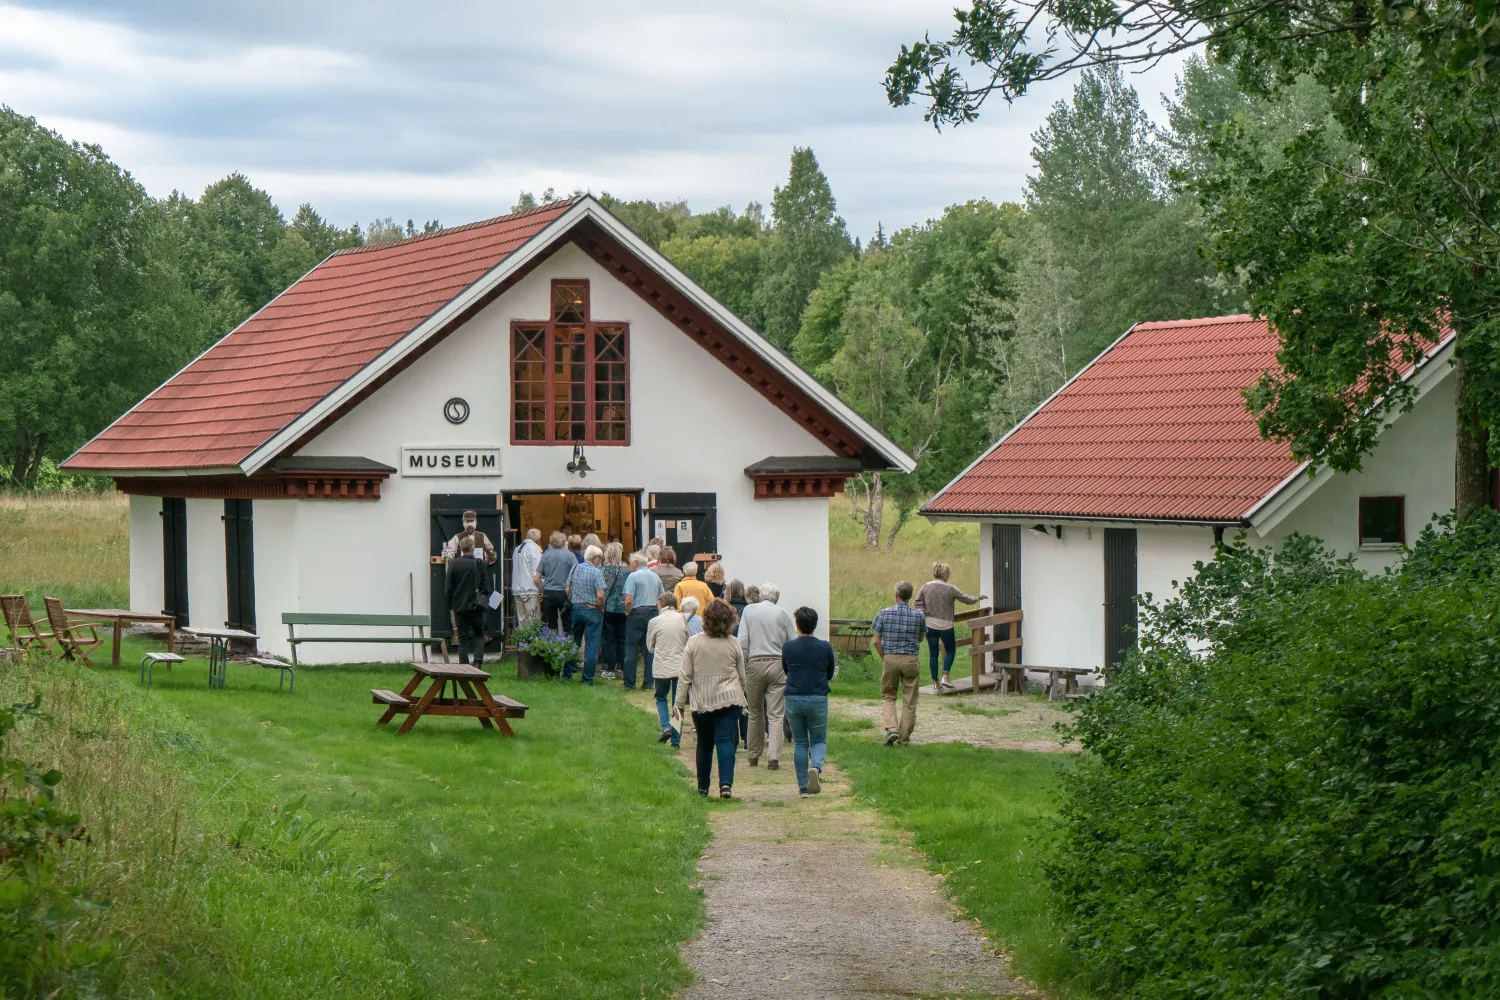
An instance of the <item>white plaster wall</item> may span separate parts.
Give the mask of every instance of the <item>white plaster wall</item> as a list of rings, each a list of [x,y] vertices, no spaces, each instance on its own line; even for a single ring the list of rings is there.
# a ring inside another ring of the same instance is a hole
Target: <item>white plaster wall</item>
[[[824,446],[571,244],[567,246],[303,449],[301,454],[363,456],[398,467],[402,445],[498,445],[502,447],[501,474],[493,477],[400,477],[385,481],[380,501],[302,501],[296,529],[297,589],[282,589],[256,608],[261,621],[278,623],[283,610],[408,613],[407,574],[412,573],[417,613],[429,609],[429,494],[581,489],[656,492],[712,492],[717,495],[718,539],[727,574],[750,582],[779,584],[784,606],[810,605],[828,618],[827,501],[822,499],[756,500],[743,468],[765,457],[829,454]],[[570,477],[565,468],[572,446],[509,446],[509,326],[512,319],[542,319],[548,314],[551,278],[589,278],[593,317],[631,323],[631,445],[586,449],[593,471],[584,481]],[[394,645],[303,647],[308,662],[407,659],[409,647]],[[472,412],[466,424],[451,426],[442,416],[442,403],[453,394],[467,398]],[[256,531],[259,551],[262,528],[258,501]]]
[[[1278,544],[1294,531],[1315,536],[1340,553],[1355,553],[1358,567],[1367,572],[1377,572],[1398,561],[1399,550],[1360,547],[1358,536],[1358,497],[1405,495],[1405,529],[1407,544],[1413,544],[1420,530],[1435,514],[1449,511],[1455,503],[1454,476],[1456,453],[1454,418],[1454,379],[1450,374],[1384,431],[1360,471],[1346,474],[1322,472],[1328,479],[1264,537],[1252,536],[1255,541]]]
[[[255,577],[256,627],[259,649],[270,655],[290,657],[290,647],[286,642],[287,630],[280,620],[281,612],[299,608],[300,581],[298,521],[302,501],[288,499],[255,499],[252,504]]]
[[[1195,562],[1210,562],[1214,557],[1214,530],[1207,526],[1139,525],[1137,529],[1137,585],[1139,594],[1150,594],[1153,602],[1159,605],[1177,596],[1181,583],[1195,575]],[[1103,566],[1101,557],[1099,569],[1102,575]]]
[[[225,628],[227,615],[227,584],[223,520],[224,500],[216,499],[186,499],[187,522],[189,623],[192,627]]]
[[[1023,662],[1036,665],[1099,667],[1103,658],[1103,537],[1101,529],[1064,524],[1062,539],[1032,531],[1027,523],[1021,533],[1022,562]]]
[[[161,503],[161,497],[131,496],[129,500],[129,566],[130,610],[155,614],[162,611],[164,603],[164,590]]]

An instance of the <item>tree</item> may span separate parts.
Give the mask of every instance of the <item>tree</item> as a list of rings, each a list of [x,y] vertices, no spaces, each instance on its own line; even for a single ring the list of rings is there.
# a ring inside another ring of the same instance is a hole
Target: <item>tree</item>
[[[853,252],[844,221],[836,215],[836,203],[829,184],[810,148],[798,148],[792,154],[788,182],[775,190],[772,201],[772,231],[764,248],[760,281],[755,294],[754,307],[763,319],[762,333],[778,347],[787,348],[799,330],[802,313],[822,274]]]
[[[1238,116],[1216,132],[1213,149],[1216,169],[1195,187],[1216,232],[1212,251],[1221,270],[1244,278],[1254,311],[1270,319],[1282,341],[1278,364],[1246,398],[1266,435],[1288,442],[1295,456],[1338,469],[1356,469],[1391,413],[1411,405],[1412,392],[1399,375],[1450,327],[1456,332],[1456,504],[1461,515],[1487,504],[1488,469],[1500,454],[1500,343],[1500,296],[1493,276],[1500,261],[1500,188],[1489,181],[1495,170],[1493,111],[1500,101],[1500,8],[1460,0],[1355,0],[1318,4],[1287,0],[1179,0],[1173,3],[1073,4],[1058,0],[975,0],[949,41],[904,46],[886,77],[888,98],[899,107],[919,94],[929,100],[926,118],[936,125],[972,121],[989,93],[1016,100],[1031,84],[1084,68],[1149,62],[1200,45],[1233,70],[1239,86],[1262,105],[1280,100],[1305,76],[1327,91],[1330,122],[1313,122],[1268,156],[1263,129],[1253,137]],[[971,84],[959,66],[966,59],[983,70]]]
[[[9,486],[30,487],[44,458],[64,455],[155,386],[203,343],[210,318],[191,294],[162,247],[168,236],[165,216],[129,175],[110,162],[100,148],[73,143],[6,108],[0,108],[0,357],[0,452]]]

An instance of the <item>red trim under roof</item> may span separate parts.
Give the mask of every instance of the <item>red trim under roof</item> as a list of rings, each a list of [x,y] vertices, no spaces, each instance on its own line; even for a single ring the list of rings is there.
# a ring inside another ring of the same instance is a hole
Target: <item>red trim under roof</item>
[[[74,454],[63,466],[71,471],[220,469],[233,467],[393,345],[574,205],[571,200],[431,234],[338,252],[328,258]]]
[[[1265,319],[1237,316],[1139,324],[923,508],[925,513],[1071,517],[1131,520],[1237,522],[1300,466],[1284,442],[1262,439],[1254,417],[1246,410],[1242,392],[1275,365],[1278,340]]]

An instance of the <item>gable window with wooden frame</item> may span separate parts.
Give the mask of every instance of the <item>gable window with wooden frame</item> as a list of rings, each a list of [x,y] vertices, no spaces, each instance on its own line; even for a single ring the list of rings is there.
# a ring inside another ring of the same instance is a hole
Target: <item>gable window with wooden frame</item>
[[[1404,496],[1370,496],[1358,498],[1358,529],[1359,547],[1368,549],[1391,548],[1405,544],[1404,517]]]
[[[514,320],[511,327],[512,397],[512,445],[628,445],[630,441],[629,324],[594,320],[591,314],[588,280],[552,280],[550,317],[545,321]]]

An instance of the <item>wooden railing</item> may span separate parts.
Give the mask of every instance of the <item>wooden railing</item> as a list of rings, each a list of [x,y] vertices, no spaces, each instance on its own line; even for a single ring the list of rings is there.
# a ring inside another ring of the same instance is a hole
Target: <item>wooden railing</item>
[[[955,615],[955,622],[967,623],[973,631],[968,638],[957,645],[968,645],[971,659],[971,689],[975,691],[988,687],[997,687],[1000,692],[1026,692],[1026,683],[1021,654],[1023,642],[1020,632],[1024,613],[1020,610],[997,613],[987,607]],[[1002,660],[996,654],[1002,653],[1006,657]]]

